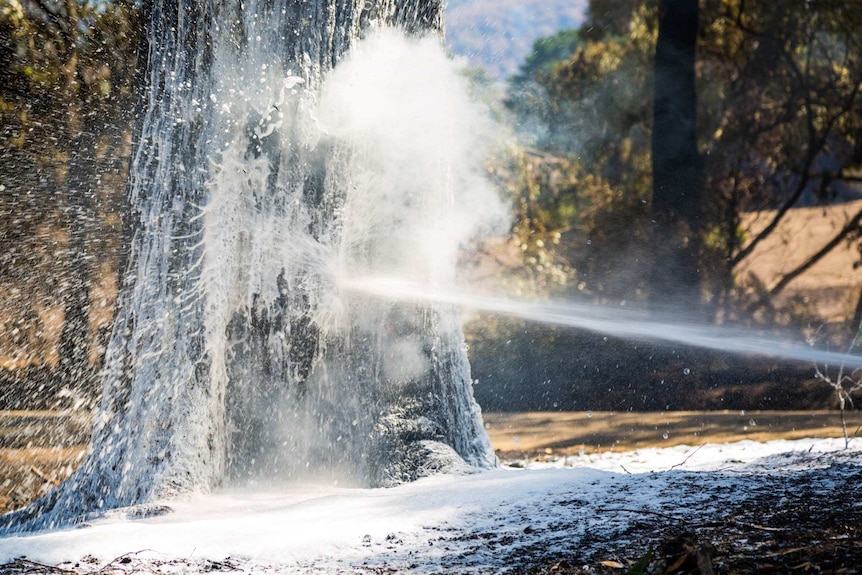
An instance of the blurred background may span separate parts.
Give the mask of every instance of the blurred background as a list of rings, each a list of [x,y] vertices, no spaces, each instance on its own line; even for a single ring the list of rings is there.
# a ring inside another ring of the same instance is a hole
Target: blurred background
[[[461,63],[476,98],[483,100],[509,136],[487,164],[487,173],[513,207],[510,234],[464,250],[465,281],[528,299],[572,299],[606,307],[644,309],[704,325],[735,326],[837,351],[854,348],[862,319],[862,7],[860,1],[623,0],[448,0],[446,29],[448,50]],[[134,1],[0,0],[0,468],[7,471],[0,507],[13,508],[67,476],[87,439],[89,410],[98,402],[97,375],[111,327],[123,254],[124,195],[139,80],[140,4]],[[738,432],[755,427],[745,410],[850,410],[861,380],[838,367],[623,340],[471,311],[465,326],[478,402],[487,413],[491,435],[526,423],[504,413],[583,412],[583,418],[559,417],[566,429],[585,427],[593,412],[658,413],[649,440],[661,444],[673,411],[728,411]],[[604,418],[603,435],[569,440],[568,447],[623,445],[606,431],[614,418]],[[668,62],[659,46],[669,45],[691,58]],[[647,416],[638,415],[616,424],[630,431]],[[780,429],[826,426],[809,418]],[[702,414],[700,430],[714,425]],[[536,441],[532,449],[557,449]]]

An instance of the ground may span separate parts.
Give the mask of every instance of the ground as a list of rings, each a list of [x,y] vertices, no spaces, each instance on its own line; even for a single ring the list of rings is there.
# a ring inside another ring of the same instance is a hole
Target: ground
[[[633,514],[638,518],[609,541],[597,541],[587,561],[572,561],[571,555],[542,560],[517,571],[525,573],[689,573],[705,575],[715,573],[859,573],[862,568],[862,507],[858,498],[859,482],[862,477],[858,460],[852,464],[842,463],[840,459],[830,463],[829,471],[796,474],[789,477],[776,477],[752,488],[751,497],[739,503],[724,501],[719,493],[707,491],[719,503],[698,508],[667,507],[657,514],[637,508],[615,511]],[[695,481],[682,480],[677,485],[681,499],[703,488]],[[818,484],[825,481],[834,484],[829,490],[818,489]]]
[[[786,426],[771,413],[681,414],[487,414],[489,430],[496,446],[519,446],[501,451],[502,470],[472,476],[433,478],[390,490],[355,490],[329,487],[307,491],[259,490],[199,501],[169,503],[174,512],[131,522],[130,516],[159,515],[158,507],[96,522],[88,529],[0,541],[0,574],[47,573],[166,573],[215,571],[245,573],[466,573],[858,573],[862,564],[862,501],[857,494],[862,480],[862,448],[854,438],[846,450],[841,439],[776,439],[767,435],[748,436],[769,429],[779,435],[793,429],[835,436],[836,413],[790,415]],[[617,427],[621,440],[601,450],[603,429]],[[677,438],[676,446],[650,447],[651,434],[668,443]],[[730,442],[708,443],[712,434]]]

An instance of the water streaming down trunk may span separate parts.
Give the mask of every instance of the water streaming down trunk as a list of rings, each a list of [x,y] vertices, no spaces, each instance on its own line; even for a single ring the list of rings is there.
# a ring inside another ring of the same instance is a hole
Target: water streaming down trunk
[[[324,78],[360,38],[388,25],[416,34],[441,30],[441,1],[283,0],[182,2],[153,0],[149,31],[148,100],[134,156],[129,191],[133,235],[120,306],[103,373],[104,395],[89,452],[73,477],[44,499],[5,519],[6,529],[23,530],[74,522],[92,512],[142,503],[173,494],[213,488],[232,478],[327,476],[369,486],[390,485],[438,471],[496,464],[471,392],[469,370],[457,316],[450,307],[391,302],[338,291],[339,275],[386,271],[392,266],[430,283],[448,282],[451,271],[432,269],[391,250],[414,229],[410,227],[451,208],[451,178],[444,154],[429,159],[422,181],[397,181],[411,191],[396,198],[377,189],[389,166],[398,166],[379,151],[321,129],[315,110]],[[399,218],[374,220],[376,202],[397,202],[385,212]]]

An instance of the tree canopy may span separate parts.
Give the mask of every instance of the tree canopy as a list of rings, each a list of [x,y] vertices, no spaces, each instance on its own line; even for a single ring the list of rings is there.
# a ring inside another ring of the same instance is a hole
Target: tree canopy
[[[796,275],[769,287],[742,284],[736,269],[793,207],[834,203],[862,197],[860,142],[862,47],[854,25],[862,20],[862,5],[856,2],[775,3],[730,0],[701,2],[696,39],[695,79],[696,121],[695,163],[702,156],[702,211],[698,213],[697,252],[700,298],[717,309],[770,307],[769,295],[777,295]],[[653,86],[660,3],[593,1],[583,27],[536,42],[536,51],[510,85],[509,106],[521,126],[532,129],[538,157],[552,158],[530,168],[532,173],[548,170],[567,174],[537,191],[524,184],[519,197],[531,206],[527,236],[561,235],[553,257],[570,265],[573,285],[585,285],[598,296],[646,298],[649,254],[642,248],[650,216],[654,119],[651,99],[667,85]],[[743,214],[755,210],[772,210],[772,223],[756,232],[743,226]],[[841,232],[843,241],[858,235],[858,220]],[[570,54],[552,61],[557,51],[570,46]],[[677,116],[662,131],[674,128]]]

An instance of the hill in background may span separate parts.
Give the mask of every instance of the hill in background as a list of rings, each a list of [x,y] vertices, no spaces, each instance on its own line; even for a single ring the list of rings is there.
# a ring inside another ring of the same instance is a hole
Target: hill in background
[[[587,5],[587,0],[449,0],[446,9],[446,32],[448,47],[453,54],[467,59],[469,65],[486,69],[491,77],[498,80],[504,80],[517,72],[520,65],[531,51],[534,42],[539,38],[551,35],[560,30],[580,27]]]

